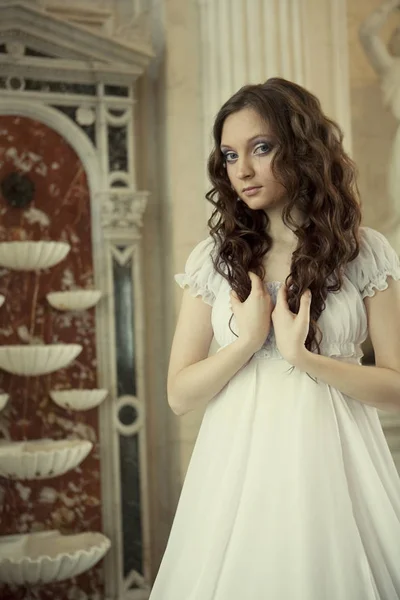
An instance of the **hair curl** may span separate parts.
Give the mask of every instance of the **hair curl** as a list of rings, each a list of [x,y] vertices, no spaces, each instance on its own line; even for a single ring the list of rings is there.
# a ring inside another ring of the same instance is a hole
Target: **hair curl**
[[[205,196],[214,208],[208,224],[218,250],[213,258],[214,268],[227,280],[242,302],[248,297],[251,287],[248,271],[254,271],[262,280],[266,277],[262,259],[272,246],[272,238],[268,233],[269,217],[263,210],[252,210],[238,198],[231,186],[225,166],[225,160],[220,148],[223,126],[227,116],[246,108],[252,108],[267,122],[277,140],[277,150],[271,164],[274,175],[286,188],[288,201],[282,212],[282,220],[298,238],[297,248],[292,255],[291,270],[285,282],[288,287],[288,306],[293,313],[298,313],[301,295],[308,287],[312,293],[309,330],[305,345],[307,349],[320,352],[322,334],[317,322],[326,305],[327,293],[339,291],[343,283],[343,267],[358,255],[360,247],[359,230],[361,217],[355,165],[343,149],[343,135],[338,125],[323,114],[319,100],[301,86],[280,78],[270,78],[264,84],[244,86],[225,103],[217,114],[213,129],[214,147],[208,161],[208,171],[212,188]],[[296,223],[291,213],[294,206],[307,216],[303,223]]]

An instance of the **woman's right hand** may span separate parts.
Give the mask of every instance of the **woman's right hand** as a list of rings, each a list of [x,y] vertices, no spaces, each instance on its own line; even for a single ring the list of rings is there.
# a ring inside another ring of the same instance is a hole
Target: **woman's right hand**
[[[232,290],[230,294],[232,310],[237,323],[239,339],[247,346],[251,348],[256,352],[260,349],[268,336],[271,326],[271,316],[274,306],[270,295],[265,287],[262,279],[252,272],[248,272],[251,283],[251,292],[245,301],[241,302],[236,293]]]

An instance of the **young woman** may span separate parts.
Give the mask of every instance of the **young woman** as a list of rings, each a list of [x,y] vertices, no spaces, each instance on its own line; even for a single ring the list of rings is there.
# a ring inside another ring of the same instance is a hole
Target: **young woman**
[[[344,151],[340,129],[322,113],[319,101],[302,87],[276,77],[263,84],[243,87],[221,108],[214,126],[215,147],[208,162],[212,189],[207,196],[215,209],[209,223],[210,235],[193,249],[178,282],[185,290],[172,348],[168,379],[168,397],[171,408],[178,416],[206,404],[205,414],[190,463],[165,555],[150,600],[395,600],[400,598],[400,482],[380,425],[377,408],[400,410],[400,261],[382,234],[362,226],[353,164]],[[377,366],[361,366],[361,344],[370,332]],[[221,348],[215,355],[207,356],[213,335]]]

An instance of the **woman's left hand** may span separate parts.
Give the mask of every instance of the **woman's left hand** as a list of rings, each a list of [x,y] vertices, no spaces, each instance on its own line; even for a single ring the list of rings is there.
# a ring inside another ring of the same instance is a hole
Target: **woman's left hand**
[[[271,315],[277,347],[283,358],[293,365],[296,365],[297,360],[306,352],[305,343],[309,331],[310,317],[311,295],[310,290],[306,290],[301,297],[299,310],[298,314],[293,313],[289,308],[287,301],[287,289],[284,283],[280,288],[278,292],[276,305]]]

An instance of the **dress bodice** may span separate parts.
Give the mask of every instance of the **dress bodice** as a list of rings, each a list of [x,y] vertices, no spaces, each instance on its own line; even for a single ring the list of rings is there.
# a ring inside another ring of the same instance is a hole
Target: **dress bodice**
[[[387,288],[387,279],[389,275],[396,279],[400,279],[400,262],[396,253],[384,236],[373,229],[362,227],[359,256],[347,265],[343,277],[343,284],[339,292],[328,292],[324,309],[319,318],[318,323],[323,335],[320,346],[322,354],[327,356],[350,357],[358,359],[362,357],[361,345],[368,336],[368,326],[366,310],[363,300],[366,296],[372,296],[376,290],[383,290]],[[174,276],[182,288],[188,286],[193,296],[202,296],[203,300],[212,306],[211,318],[215,339],[219,346],[223,347],[233,342],[236,338],[237,328],[235,319],[230,307],[230,286],[228,281],[214,269],[211,257],[213,241],[210,237],[197,245],[186,262],[185,273]],[[271,330],[261,349],[254,355],[258,358],[282,358],[276,345],[274,332],[271,324]],[[278,291],[282,283],[277,281],[265,283],[275,304]]]

